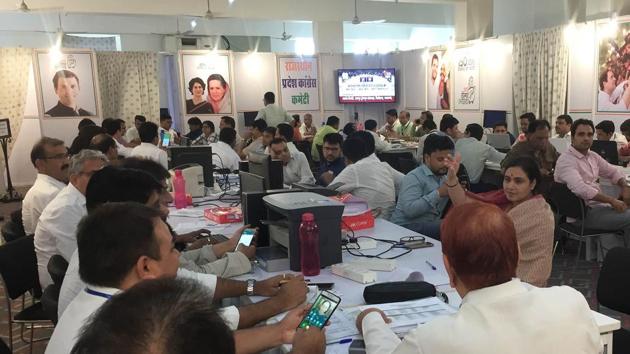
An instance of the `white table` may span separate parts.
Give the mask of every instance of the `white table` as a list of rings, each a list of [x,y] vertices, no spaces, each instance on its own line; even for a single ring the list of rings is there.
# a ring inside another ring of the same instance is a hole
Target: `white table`
[[[397,259],[397,268],[392,272],[377,272],[377,282],[406,280],[411,272],[421,272],[425,281],[434,284],[438,290],[448,295],[450,305],[458,308],[461,303],[461,299],[455,290],[450,287],[447,274],[442,261],[441,242],[428,238],[435,246],[428,248],[417,249]],[[365,285],[340,277],[333,275],[327,266],[318,276],[308,277],[313,282],[334,282],[333,291],[342,297],[341,307],[351,307],[365,304],[362,296]],[[355,236],[370,236],[381,239],[397,240],[405,236],[419,236],[420,234],[384,220],[376,219],[375,228],[355,231]],[[612,353],[612,332],[620,328],[620,321],[593,311],[594,316],[599,328],[605,348],[604,353]],[[191,217],[169,217],[169,221],[175,229],[184,232],[199,228],[203,224],[208,224],[207,220],[202,220]],[[251,273],[242,275],[234,278],[244,280],[249,278],[264,279],[274,275],[288,272],[269,273],[255,266]],[[228,236],[243,224],[241,223],[213,226],[206,225],[207,228],[217,233],[222,233]],[[388,248],[389,245],[378,241],[376,249],[364,250],[364,254],[375,254]],[[350,345],[335,345],[328,345],[330,352],[342,351]],[[353,261],[356,257],[343,250],[342,257],[344,262]],[[382,257],[390,257],[402,253],[401,249],[394,249]],[[251,297],[250,301],[255,302],[262,301],[262,297]],[[433,271],[425,262],[428,261],[438,269]],[[196,209],[202,209],[206,207],[197,207]]]

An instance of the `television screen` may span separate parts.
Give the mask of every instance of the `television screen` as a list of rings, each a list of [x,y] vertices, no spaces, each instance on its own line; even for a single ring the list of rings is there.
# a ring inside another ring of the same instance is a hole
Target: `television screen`
[[[396,90],[395,69],[338,69],[338,81],[339,103],[389,103],[396,102]]]

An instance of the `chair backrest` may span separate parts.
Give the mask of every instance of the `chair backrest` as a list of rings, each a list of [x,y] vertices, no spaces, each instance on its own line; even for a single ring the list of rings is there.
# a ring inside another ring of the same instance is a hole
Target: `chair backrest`
[[[17,224],[11,220],[7,220],[1,227],[0,231],[5,242],[10,242],[19,238],[25,236],[24,229]]]
[[[50,284],[44,291],[41,300],[43,310],[46,315],[46,317],[50,320],[56,325],[58,321],[58,306],[61,284]]]
[[[307,158],[307,159],[310,163],[312,161],[311,150],[311,146],[312,146],[311,142],[304,140],[303,141],[299,141],[295,142],[294,143],[296,147],[300,152],[304,153]]]
[[[575,219],[582,220],[585,218],[586,210],[586,206],[584,201],[578,197],[569,189],[567,185],[561,183],[553,182],[548,193],[549,198],[555,207],[558,213],[563,216]]]
[[[416,168],[418,164],[417,163],[414,159],[398,158],[398,161],[399,171],[405,175]]]
[[[386,162],[393,168],[402,173],[401,168],[399,164],[399,160],[402,159],[412,160],[415,158],[411,152],[404,151],[406,152],[385,152],[377,154],[377,156],[381,161]]]
[[[15,210],[10,214],[10,218],[17,227],[17,230],[21,230],[21,232],[25,234],[24,229],[22,215],[22,209],[20,208],[16,210]]]
[[[66,271],[68,267],[68,262],[60,255],[53,255],[48,262],[47,269],[54,283],[60,286],[62,283],[65,276]]]
[[[0,246],[0,274],[5,285],[8,296],[12,299],[16,299],[25,293],[30,290],[35,290],[35,295],[41,295],[41,290],[39,283],[37,268],[37,262],[34,245],[34,240],[32,236],[26,236]]]
[[[630,249],[623,247],[617,247],[608,251],[603,262],[603,264],[599,274],[599,278],[597,288],[597,298],[600,304],[606,307],[626,314],[630,314]]]

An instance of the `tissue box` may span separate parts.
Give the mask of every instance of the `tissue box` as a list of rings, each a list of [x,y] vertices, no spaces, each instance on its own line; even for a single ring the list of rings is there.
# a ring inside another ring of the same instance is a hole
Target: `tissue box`
[[[340,202],[344,203],[345,207],[343,212],[341,229],[354,231],[372,228],[374,227],[374,217],[366,201],[360,198],[353,196],[350,194],[342,194],[344,195],[329,197]]]
[[[209,208],[204,210],[204,214],[206,218],[210,220],[219,224],[241,222],[243,218],[241,209],[238,207],[215,207],[213,208]]]

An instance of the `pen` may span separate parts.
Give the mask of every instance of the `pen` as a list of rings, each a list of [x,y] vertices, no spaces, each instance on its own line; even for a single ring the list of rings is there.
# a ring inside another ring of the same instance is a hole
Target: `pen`
[[[432,270],[437,270],[437,269],[433,264],[428,261],[425,261],[426,264],[429,265]]]
[[[354,340],[351,338],[345,338],[347,339],[343,339],[336,343],[339,344],[346,344],[351,342]]]

